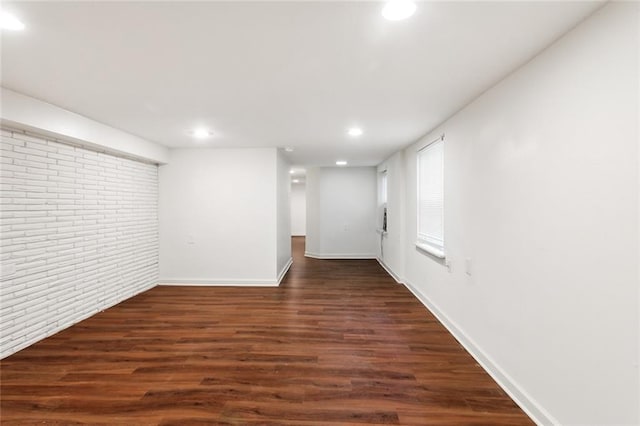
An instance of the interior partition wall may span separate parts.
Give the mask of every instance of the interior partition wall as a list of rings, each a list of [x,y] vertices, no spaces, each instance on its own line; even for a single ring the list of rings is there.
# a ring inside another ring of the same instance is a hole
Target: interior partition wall
[[[0,280],[0,356],[5,357],[117,303],[156,285],[158,278],[158,169],[155,165],[20,131],[3,128],[0,155],[0,247],[2,272]]]

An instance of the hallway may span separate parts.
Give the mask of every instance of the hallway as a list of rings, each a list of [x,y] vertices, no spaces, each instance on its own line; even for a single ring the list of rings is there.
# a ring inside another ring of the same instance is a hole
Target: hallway
[[[532,424],[528,418],[406,288],[394,282],[375,260],[319,260],[304,257],[304,237],[293,237],[293,265],[279,288],[203,287],[158,286],[48,338],[1,361],[1,413],[3,424],[35,423],[188,424],[376,424],[499,425]]]

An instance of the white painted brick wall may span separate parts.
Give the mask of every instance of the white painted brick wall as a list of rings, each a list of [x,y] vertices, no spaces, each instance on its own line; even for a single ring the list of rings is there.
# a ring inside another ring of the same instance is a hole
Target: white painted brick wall
[[[5,357],[96,313],[154,286],[158,280],[158,171],[157,166],[17,131],[2,129],[0,148],[0,265],[2,269],[0,280],[0,359]]]

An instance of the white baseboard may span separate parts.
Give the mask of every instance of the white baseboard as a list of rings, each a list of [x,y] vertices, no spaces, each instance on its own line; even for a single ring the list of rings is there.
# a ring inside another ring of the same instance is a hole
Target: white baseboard
[[[393,279],[399,284],[404,284],[404,280],[395,274],[384,262],[381,258],[377,257],[376,259],[378,262]]]
[[[375,259],[376,255],[372,253],[363,253],[365,254],[357,253],[331,253],[321,254],[309,252],[305,251],[305,257],[320,259]]]
[[[293,262],[293,258],[291,256],[286,264],[279,273],[278,275],[277,282],[277,286],[279,286],[282,280],[285,276],[286,274],[289,270]]]
[[[497,383],[536,424],[541,425],[557,425],[561,423],[551,415],[517,383],[485,352],[452,320],[442,311],[425,295],[414,286],[405,280],[404,284],[440,322],[459,342],[467,351]]]
[[[277,287],[280,283],[274,279],[160,279],[158,285],[161,286],[228,286],[232,287],[236,286],[255,287]]]
[[[293,262],[293,258],[289,258],[289,260],[279,273],[276,279],[272,279],[205,279],[160,279],[157,285],[162,286],[235,286],[258,287],[277,287],[280,283],[290,268]]]

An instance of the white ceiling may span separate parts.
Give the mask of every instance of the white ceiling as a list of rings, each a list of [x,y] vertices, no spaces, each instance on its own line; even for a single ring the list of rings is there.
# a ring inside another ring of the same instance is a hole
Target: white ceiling
[[[593,12],[601,2],[419,2],[416,14],[405,22],[387,22],[380,16],[380,2],[54,2],[4,2],[2,7],[15,13],[27,26],[26,31],[2,34],[2,86],[54,104],[168,147],[234,147],[291,146],[295,150],[287,156],[297,165],[333,165],[337,158],[348,160],[350,165],[373,165],[423,135]],[[194,140],[187,132],[197,125],[209,126],[216,134],[204,142]],[[354,124],[365,130],[359,139],[348,138],[345,131]]]

